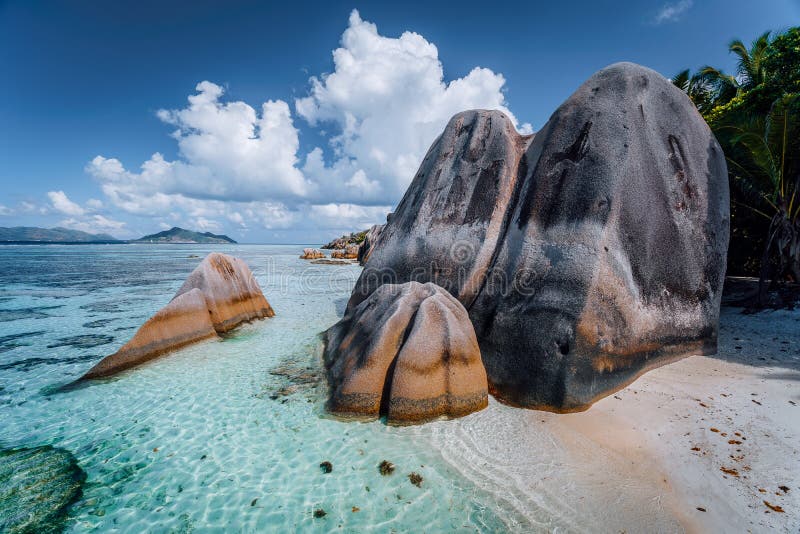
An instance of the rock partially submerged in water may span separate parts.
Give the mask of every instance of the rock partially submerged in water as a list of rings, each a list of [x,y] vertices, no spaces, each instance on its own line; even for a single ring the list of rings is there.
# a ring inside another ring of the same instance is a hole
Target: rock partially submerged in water
[[[310,263],[318,265],[353,265],[353,262],[348,260],[323,258],[324,259],[319,259],[313,260],[312,259]]]
[[[224,333],[247,321],[274,316],[274,312],[262,293],[260,288],[251,271],[243,260],[222,253],[213,253],[208,255],[190,275],[170,302],[142,325],[130,341],[113,354],[103,359],[81,378],[86,379],[105,377],[140,364],[183,346]]]
[[[338,259],[357,259],[358,257],[360,245],[356,244],[347,244],[344,249],[340,250],[334,250],[331,254],[331,258]]]
[[[442,285],[465,306],[475,329],[493,394],[511,404],[557,411],[578,411],[630,382],[644,371],[688,354],[716,352],[719,310],[729,234],[729,197],[725,157],[712,133],[688,97],[657,72],[631,63],[618,63],[596,73],[565,102],[535,136],[519,136],[510,120],[499,111],[470,111],[456,114],[430,149],[407,192],[381,234],[354,289],[346,313],[351,314],[383,284],[414,280]]]
[[[300,259],[314,260],[315,259],[324,258],[325,254],[321,251],[316,249],[310,248],[303,249],[303,253],[300,257]]]
[[[83,483],[87,477],[71,453],[65,450],[49,446],[7,450],[0,451],[0,533],[54,533],[62,531],[68,508],[81,497]]]
[[[436,285],[412,282],[401,285],[384,285],[327,331],[324,358],[328,373],[330,388],[329,411],[342,415],[377,417],[385,414],[390,423],[408,423],[424,421],[443,416],[458,417],[486,407],[488,402],[487,380],[474,331],[464,308],[451,294]]]

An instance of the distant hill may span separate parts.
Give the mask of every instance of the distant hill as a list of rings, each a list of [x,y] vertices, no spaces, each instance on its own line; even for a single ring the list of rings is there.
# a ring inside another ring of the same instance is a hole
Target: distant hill
[[[195,243],[208,244],[221,244],[225,243],[232,244],[236,244],[237,242],[225,235],[218,235],[208,232],[201,233],[188,230],[177,227],[174,227],[168,230],[146,236],[130,242],[135,243],[172,244],[191,244]]]
[[[36,227],[0,227],[0,244],[112,244],[135,243],[170,244],[236,244],[237,242],[225,235],[218,235],[208,232],[201,233],[188,230],[177,227],[134,240],[120,240],[108,234],[92,234],[85,232],[58,227],[49,229]]]
[[[11,244],[45,244],[50,243],[71,244],[94,243],[119,243],[123,242],[107,234],[91,234],[86,232],[58,227],[49,229],[36,227],[0,227],[0,243]]]

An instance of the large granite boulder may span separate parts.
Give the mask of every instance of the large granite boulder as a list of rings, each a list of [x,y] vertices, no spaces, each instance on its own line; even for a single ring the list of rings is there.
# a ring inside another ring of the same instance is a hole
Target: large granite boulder
[[[245,262],[238,258],[219,253],[210,253],[190,275],[170,302],[140,327],[131,340],[115,353],[104,358],[84,375],[83,379],[105,377],[145,362],[163,354],[195,342],[222,334],[247,321],[274,316],[274,312],[262,293],[260,287]]]
[[[386,284],[374,291],[370,297],[349,311],[342,320],[327,331],[324,359],[328,372],[330,390],[329,411],[341,415],[375,417],[385,415],[390,423],[414,423],[443,416],[458,417],[486,407],[488,401],[487,380],[475,334],[464,307],[448,292],[433,284],[411,282],[401,285]]]
[[[501,236],[507,208],[516,184],[521,159],[533,136],[519,136],[510,120],[500,111],[468,111],[454,115],[443,133],[430,148],[407,192],[381,232],[379,243],[375,245],[351,296],[350,304],[355,305],[368,296],[378,286],[386,282],[431,281],[443,287],[466,302],[461,296],[465,287],[470,287],[469,293],[475,295],[482,275],[489,269],[498,240]]]
[[[468,111],[456,115],[430,149],[407,192],[381,234],[351,295],[348,314],[384,283],[435,282],[457,297],[467,310],[475,328],[493,395],[510,404],[559,411],[586,410],[595,400],[626,385],[644,371],[688,354],[706,354],[716,352],[719,309],[729,234],[729,196],[725,158],[715,138],[689,99],[660,74],[636,64],[618,63],[596,73],[565,102],[535,136],[520,136],[505,115],[496,111]]]
[[[11,534],[34,533],[56,533],[62,531],[69,507],[81,497],[83,483],[87,477],[71,453],[65,450],[48,446],[42,447],[0,450],[0,532]]]

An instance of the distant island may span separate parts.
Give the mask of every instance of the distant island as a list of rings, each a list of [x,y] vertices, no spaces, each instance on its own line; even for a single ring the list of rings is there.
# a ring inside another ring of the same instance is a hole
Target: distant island
[[[45,244],[49,243],[58,244],[82,244],[93,243],[97,244],[118,243],[124,243],[124,241],[119,240],[108,234],[93,234],[81,231],[68,229],[59,227],[49,229],[36,227],[0,227],[0,243],[9,244]]]
[[[107,234],[95,234],[58,227],[49,229],[36,227],[0,227],[0,244],[144,244],[236,244],[236,241],[225,235],[218,235],[208,232],[195,232],[177,227],[133,240],[121,240]]]
[[[201,233],[188,230],[177,227],[174,227],[168,230],[145,236],[136,240],[132,240],[131,243],[173,244],[236,244],[236,241],[225,235],[219,235],[208,232]]]

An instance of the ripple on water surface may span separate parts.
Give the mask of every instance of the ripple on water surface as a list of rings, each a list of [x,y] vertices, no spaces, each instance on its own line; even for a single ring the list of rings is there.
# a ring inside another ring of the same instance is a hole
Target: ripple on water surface
[[[146,317],[165,304],[200,259],[187,258],[187,247],[85,247],[74,259],[85,266],[94,250],[111,269],[124,264],[123,275],[99,274],[102,283],[89,284],[73,265],[65,282],[48,273],[47,284],[68,287],[69,278],[90,291],[57,302],[65,307],[59,318],[45,318],[17,321],[9,337],[18,334],[28,345],[12,346],[0,359],[0,395],[0,444],[13,447],[51,444],[73,452],[87,476],[82,499],[71,509],[68,526],[76,531],[115,529],[122,532],[203,530],[222,527],[239,531],[278,530],[410,531],[427,530],[493,531],[504,528],[510,516],[496,501],[450,467],[433,443],[430,427],[389,427],[379,422],[344,422],[325,416],[318,333],[336,321],[358,271],[356,266],[311,266],[297,259],[297,247],[247,246],[224,248],[248,261],[277,314],[275,318],[243,326],[232,336],[195,345],[115,378],[57,393],[51,391],[79,376],[102,356],[117,349]],[[137,292],[141,280],[161,271],[160,292]],[[115,304],[105,309],[117,319],[111,328],[83,326],[106,318],[94,303]],[[382,476],[377,466],[385,459],[397,466],[392,475]],[[28,306],[24,291],[5,306]],[[132,329],[111,339],[99,338],[118,328]],[[16,266],[27,261],[24,249],[13,256]],[[37,288],[36,278],[12,281]],[[423,477],[418,487],[408,479],[412,472]],[[4,263],[13,261],[0,249],[0,274]],[[33,250],[35,263],[44,264],[41,250]],[[190,250],[201,257],[208,251],[196,246]],[[330,461],[330,474],[319,466]],[[34,336],[24,337],[25,332],[43,332]]]

